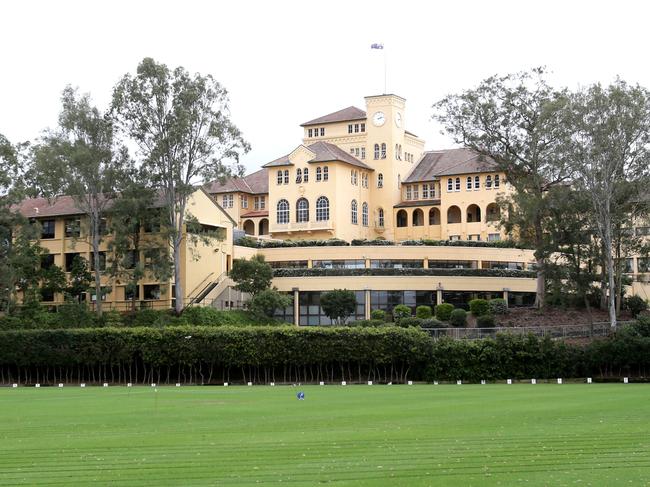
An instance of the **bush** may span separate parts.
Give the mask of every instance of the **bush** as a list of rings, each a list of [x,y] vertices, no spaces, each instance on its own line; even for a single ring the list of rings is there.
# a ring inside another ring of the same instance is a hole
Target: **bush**
[[[432,312],[431,307],[427,306],[417,306],[416,311],[416,317],[422,319],[430,319],[432,316]]]
[[[374,309],[376,310],[372,310],[370,315],[372,320],[379,320],[386,321],[386,313],[384,310],[378,309]]]
[[[648,310],[648,303],[639,296],[638,295],[634,295],[625,298],[625,308],[628,309],[635,318],[642,312]]]
[[[482,316],[488,314],[490,310],[489,307],[488,301],[484,299],[474,299],[468,302],[469,308],[472,315],[476,317]]]
[[[423,319],[420,326],[423,328],[446,328],[447,324],[432,318],[433,319]]]
[[[396,325],[400,325],[400,322],[402,319],[411,317],[412,313],[411,308],[405,305],[401,304],[394,307],[392,311],[393,319]]]
[[[275,288],[263,290],[253,296],[249,303],[249,309],[257,316],[264,316],[271,319],[275,314],[277,310],[283,309],[289,307],[293,303],[293,299],[290,295],[281,293]]]
[[[493,315],[487,314],[488,315],[483,315],[476,318],[476,321],[477,327],[482,328],[491,328],[495,327],[495,319]]]
[[[423,320],[419,318],[410,316],[408,317],[404,317],[399,320],[396,324],[401,327],[405,328],[412,327],[422,327]]]
[[[502,298],[495,298],[497,299],[492,299],[488,301],[489,313],[495,315],[504,315],[508,313],[509,309],[506,300]]]
[[[452,326],[457,327],[465,327],[467,324],[467,313],[465,310],[458,308],[460,309],[455,309],[451,312],[449,321]]]
[[[355,292],[345,289],[334,289],[334,290],[322,293],[320,297],[320,304],[324,313],[327,316],[338,325],[344,325],[348,317],[354,313],[357,305]]]
[[[369,320],[358,320],[350,322],[347,326],[362,327],[378,327],[391,326],[383,320],[375,319],[371,319]]]
[[[454,309],[454,305],[450,303],[442,303],[435,306],[435,316],[438,320],[443,321],[449,321],[451,313]]]

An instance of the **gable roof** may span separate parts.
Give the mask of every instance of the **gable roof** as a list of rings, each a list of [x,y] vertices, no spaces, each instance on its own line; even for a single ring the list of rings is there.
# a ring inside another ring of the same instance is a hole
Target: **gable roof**
[[[322,141],[318,141],[308,146],[311,151],[315,153],[315,157],[307,162],[311,163],[335,161],[342,162],[368,170],[373,171],[375,170],[344,150],[333,144]]]
[[[85,213],[79,209],[71,196],[61,196],[57,198],[49,200],[48,198],[28,198],[23,200],[14,207],[23,216],[29,218],[38,218],[75,215],[80,215]]]
[[[461,148],[457,149],[443,150],[425,152],[414,168],[408,176],[403,182],[407,183],[423,181],[431,181],[441,176],[473,173],[492,172],[496,170],[496,163],[491,159],[466,148]]]
[[[326,115],[322,116],[301,124],[303,127],[312,125],[345,121],[360,120],[365,120],[367,116],[365,111],[353,106],[348,107]]]
[[[264,168],[273,167],[288,166],[292,166],[294,164],[290,162],[289,158],[289,154],[280,157],[270,162],[263,165],[262,167]]]
[[[243,177],[235,177],[229,178],[223,181],[216,180],[203,186],[209,194],[236,192],[242,192],[252,194],[261,194],[268,193],[268,170],[264,168]]]

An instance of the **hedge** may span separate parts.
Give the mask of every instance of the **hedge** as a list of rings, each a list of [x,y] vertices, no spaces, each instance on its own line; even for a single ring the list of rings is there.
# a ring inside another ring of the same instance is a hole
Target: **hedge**
[[[302,268],[277,268],[273,270],[273,278],[286,277],[331,276],[470,276],[474,277],[535,278],[536,274],[535,271],[528,271],[503,269],[431,268],[427,269],[423,268],[310,268],[306,269]]]
[[[398,242],[381,239],[370,240],[364,239],[354,239],[349,243],[340,239],[318,240],[259,240],[248,237],[243,237],[234,242],[237,245],[255,248],[273,248],[296,247],[329,246],[397,246],[401,245],[406,246],[430,246],[463,247],[502,248],[533,249],[533,247],[510,240],[491,241],[439,240],[422,239],[420,240],[409,240]]]

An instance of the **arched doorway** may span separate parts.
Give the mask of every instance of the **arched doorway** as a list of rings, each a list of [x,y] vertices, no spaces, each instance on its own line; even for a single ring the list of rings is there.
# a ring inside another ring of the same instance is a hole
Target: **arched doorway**
[[[429,211],[429,225],[440,225],[441,221],[440,220],[440,212],[438,208],[432,207]]]
[[[415,209],[412,215],[412,222],[413,226],[423,226],[424,224],[424,214],[422,210],[422,209],[417,208],[419,209]]]
[[[496,222],[500,220],[500,210],[499,206],[495,203],[491,203],[487,206],[486,211],[486,220],[489,222]]]
[[[258,235],[267,235],[269,232],[269,223],[268,219],[264,218],[259,221],[258,227],[259,229]]]
[[[244,222],[243,229],[246,235],[255,235],[255,223],[251,220],[247,220]]]
[[[397,227],[406,227],[408,224],[408,216],[406,211],[404,210],[399,210],[397,213]]]
[[[475,204],[471,204],[467,209],[467,221],[468,223],[475,222],[480,222],[481,220],[481,211],[479,206]]]
[[[447,212],[447,223],[461,223],[461,212],[459,207],[454,205],[450,207],[449,208]]]

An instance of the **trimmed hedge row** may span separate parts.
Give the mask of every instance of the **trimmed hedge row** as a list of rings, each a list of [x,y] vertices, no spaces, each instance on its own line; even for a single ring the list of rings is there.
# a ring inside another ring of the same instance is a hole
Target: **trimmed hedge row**
[[[530,271],[503,269],[485,269],[425,268],[336,268],[277,268],[273,270],[273,277],[296,277],[319,276],[453,276],[498,277],[533,278],[537,277],[535,271]]]
[[[318,240],[285,240],[279,241],[263,240],[259,240],[248,237],[242,237],[234,243],[237,245],[254,248],[273,248],[296,247],[331,246],[397,246],[401,245],[406,246],[431,246],[464,247],[503,248],[532,249],[532,247],[518,243],[513,240],[487,241],[469,241],[459,240],[455,241],[445,240],[432,240],[428,239],[414,240],[408,240],[400,242],[380,239],[373,240],[359,239],[353,239],[350,243],[340,239]]]

